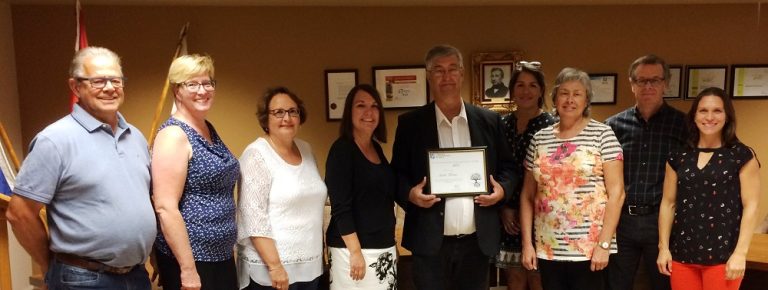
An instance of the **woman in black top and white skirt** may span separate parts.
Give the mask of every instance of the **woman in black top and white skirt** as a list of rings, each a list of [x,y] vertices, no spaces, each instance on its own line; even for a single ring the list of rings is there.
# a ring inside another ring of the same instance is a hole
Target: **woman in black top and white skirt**
[[[340,136],[331,147],[326,164],[326,183],[331,203],[331,219],[326,236],[329,252],[331,289],[396,289],[396,266],[397,258],[394,235],[395,218],[394,214],[395,176],[378,142],[386,142],[386,132],[384,114],[379,93],[371,85],[364,84],[353,87],[346,99],[340,130]]]

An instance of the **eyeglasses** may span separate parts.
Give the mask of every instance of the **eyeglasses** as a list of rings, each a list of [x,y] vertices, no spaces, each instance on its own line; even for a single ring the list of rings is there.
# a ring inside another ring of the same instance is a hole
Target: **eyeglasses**
[[[650,84],[651,86],[656,87],[661,86],[663,82],[666,79],[662,78],[652,78],[650,79],[634,79],[633,82],[636,85],[640,87],[644,87]]]
[[[428,71],[433,76],[439,78],[441,78],[447,74],[452,77],[455,77],[459,75],[462,70],[463,72],[463,68],[458,68],[454,67],[456,68],[450,68],[446,70],[442,68],[433,69]]]
[[[519,71],[523,69],[523,67],[534,70],[540,70],[541,68],[541,62],[537,61],[529,61],[531,62],[525,61],[520,61],[516,64],[515,68],[518,72]]]
[[[125,84],[127,78],[123,77],[101,77],[85,78],[79,77],[75,80],[82,81],[88,81],[92,88],[99,89],[106,87],[107,83],[111,84],[113,88],[123,88]]]
[[[297,108],[291,108],[289,109],[278,109],[270,110],[269,113],[270,114],[279,119],[283,119],[286,114],[286,113],[291,117],[299,117],[301,111]]]
[[[185,88],[187,91],[192,92],[198,92],[201,86],[202,86],[205,91],[215,91],[216,83],[213,79],[209,82],[205,82],[201,83],[195,82],[184,82],[177,84]]]

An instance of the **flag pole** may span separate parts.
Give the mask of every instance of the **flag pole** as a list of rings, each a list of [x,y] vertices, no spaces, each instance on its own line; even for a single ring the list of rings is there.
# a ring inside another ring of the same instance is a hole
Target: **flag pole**
[[[8,149],[8,154],[9,154],[15,170],[15,172],[18,172],[20,168],[20,162],[15,152],[8,136],[4,127],[0,121],[0,135],[2,138],[2,142],[3,140],[4,147]]]
[[[150,150],[152,148],[161,116],[166,98],[170,85],[168,77],[166,76],[163,89],[161,94],[155,111],[153,120],[150,131],[150,137],[148,141]],[[181,52],[183,43],[186,37],[187,30],[189,26],[189,21],[182,28],[179,37],[173,59],[177,58]]]

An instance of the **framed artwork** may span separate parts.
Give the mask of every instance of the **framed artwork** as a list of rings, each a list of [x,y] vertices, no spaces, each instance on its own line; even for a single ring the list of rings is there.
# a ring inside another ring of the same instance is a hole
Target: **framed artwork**
[[[508,85],[512,74],[517,63],[522,60],[522,52],[516,51],[510,51],[508,52],[482,52],[473,54],[472,59],[472,103],[480,105],[497,111],[512,110],[514,106],[511,102],[510,91]]]
[[[615,73],[597,73],[593,74],[589,74],[592,88],[593,96],[591,104],[595,105],[610,104],[616,104],[617,90],[617,83],[618,75]]]
[[[355,69],[340,69],[338,70],[325,70],[325,82],[326,104],[326,119],[329,121],[341,119],[343,114],[346,96],[352,88],[358,84],[358,71]]]
[[[687,66],[686,73],[687,78],[685,89],[685,99],[694,99],[700,91],[709,87],[717,87],[725,90],[726,86],[727,66],[723,65],[713,66],[706,66],[697,65],[693,66]]]
[[[683,65],[670,65],[669,68],[670,72],[670,76],[667,82],[667,86],[663,95],[663,99],[682,99],[682,86],[681,86],[683,74]]]
[[[731,65],[731,82],[730,95],[735,99],[763,99],[768,98],[768,64],[738,64],[734,65]]]
[[[382,105],[384,109],[418,107],[426,104],[428,99],[428,87],[426,75],[426,68],[422,65],[420,66],[378,66],[372,68],[373,83],[375,87],[381,95],[383,104]]]

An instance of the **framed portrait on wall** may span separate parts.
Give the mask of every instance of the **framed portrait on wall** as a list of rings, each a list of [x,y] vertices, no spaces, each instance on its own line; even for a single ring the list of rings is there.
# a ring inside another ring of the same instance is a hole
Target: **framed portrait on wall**
[[[683,74],[683,65],[670,65],[669,68],[670,72],[670,76],[667,82],[667,86],[663,95],[663,99],[682,99],[682,86],[681,86]]]
[[[737,64],[731,66],[731,82],[730,95],[735,99],[763,99],[768,98],[768,64]]]
[[[471,81],[472,103],[500,112],[511,111],[514,106],[511,102],[511,98],[508,85],[516,64],[522,60],[522,52],[518,51],[510,51],[506,52],[480,52],[472,55],[471,74]]]
[[[717,87],[725,90],[726,88],[727,65],[709,66],[694,65],[696,66],[688,66],[686,76],[687,74],[686,90],[685,99],[693,99],[703,90],[709,87]]]
[[[386,109],[393,108],[406,108],[422,106],[426,104],[428,99],[428,88],[425,65],[417,66],[377,66],[372,68],[373,84],[380,94],[383,102],[382,107]]]
[[[329,121],[342,119],[346,97],[349,92],[358,82],[358,71],[355,69],[341,69],[337,70],[325,70],[326,113],[326,119]]]

